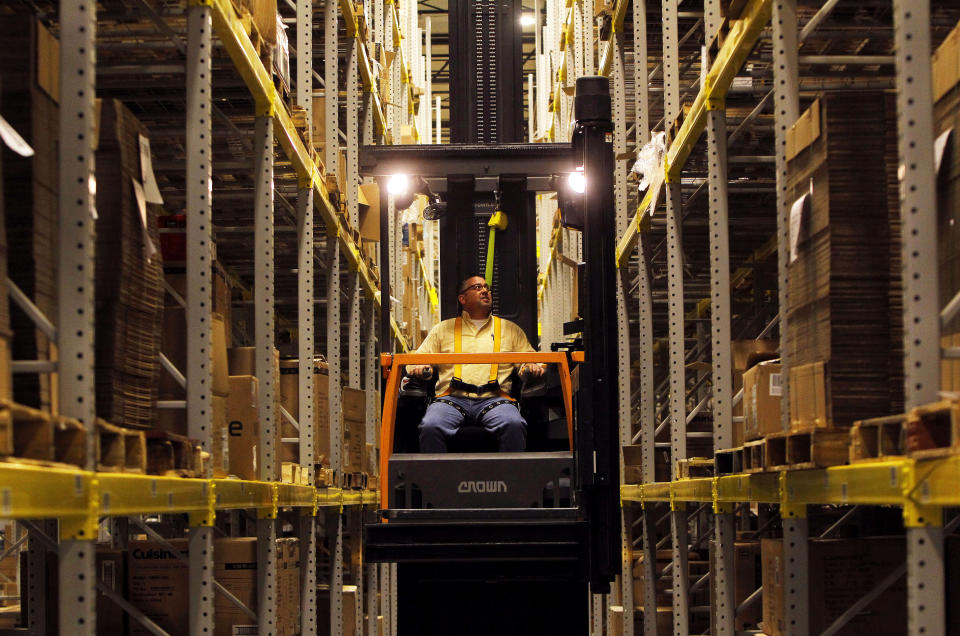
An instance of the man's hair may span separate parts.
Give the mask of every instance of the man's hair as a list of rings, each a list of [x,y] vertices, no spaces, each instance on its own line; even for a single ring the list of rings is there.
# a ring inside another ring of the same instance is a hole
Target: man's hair
[[[461,281],[458,287],[458,296],[465,293],[468,281],[474,278],[478,277],[483,278],[483,276],[476,274],[472,274],[466,278]]]

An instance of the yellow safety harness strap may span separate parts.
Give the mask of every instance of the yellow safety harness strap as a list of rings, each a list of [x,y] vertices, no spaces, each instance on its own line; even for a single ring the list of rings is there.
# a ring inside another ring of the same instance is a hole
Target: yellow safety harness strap
[[[498,380],[499,365],[495,363],[491,364],[488,383],[480,388],[465,384],[462,379],[462,364],[458,363],[454,365],[454,374],[449,389],[439,397],[446,396],[458,385],[464,388],[476,389],[476,392],[481,393],[485,390],[499,390],[500,395],[509,398],[507,394],[500,390]],[[454,353],[462,353],[462,332],[463,328],[462,317],[456,317],[454,325]],[[494,336],[494,353],[500,353],[502,337],[502,323],[499,317],[493,316]]]

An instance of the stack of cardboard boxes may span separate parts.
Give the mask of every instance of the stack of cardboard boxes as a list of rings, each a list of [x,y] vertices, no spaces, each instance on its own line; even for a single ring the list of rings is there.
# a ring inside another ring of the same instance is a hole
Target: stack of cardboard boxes
[[[860,419],[891,414],[902,402],[902,355],[893,352],[902,339],[902,329],[890,307],[901,301],[890,274],[900,250],[898,226],[890,224],[892,207],[890,182],[897,164],[893,136],[896,130],[893,96],[882,92],[822,93],[787,133],[788,195],[791,202],[788,271],[789,306],[785,307],[792,429],[798,431],[827,427],[845,427]]]
[[[940,143],[949,138],[952,130],[953,142],[945,144],[942,158],[938,166],[937,196],[938,210],[938,225],[937,230],[939,271],[939,288],[940,307],[945,306],[960,290],[960,144],[957,140],[957,130],[960,126],[960,24],[946,38],[933,56],[933,73],[935,134]],[[960,360],[943,359],[941,363],[941,388],[945,391],[960,392]],[[943,326],[941,347],[960,347],[960,315]]]
[[[163,629],[172,634],[189,633],[189,566],[161,543],[141,541],[131,543],[127,551],[127,599]],[[217,539],[214,545],[214,578],[253,612],[257,612],[258,590],[258,568],[257,539],[253,537]],[[284,538],[275,543],[277,569],[276,592],[277,605],[276,626],[270,632],[279,636],[292,636],[299,633],[300,581],[298,539]],[[214,600],[216,636],[234,636],[243,625],[256,629],[256,623],[250,616],[225,596],[217,593]],[[130,621],[130,636],[145,635],[151,633],[134,621]],[[174,540],[173,545],[182,555],[188,555],[186,540]]]
[[[157,381],[163,297],[159,232],[156,219],[160,207],[146,129],[119,100],[98,100],[99,136],[96,157],[97,174],[96,269],[96,397],[97,415],[114,424],[146,429],[152,428],[156,420]]]
[[[48,317],[56,317],[58,300],[56,273],[59,222],[58,203],[59,181],[58,133],[59,125],[59,43],[51,33],[31,15],[4,15],[0,23],[0,34],[4,42],[0,56],[0,66],[3,70],[0,99],[5,119],[24,139],[34,151],[33,157],[22,157],[2,143],[3,189],[7,204],[5,211],[6,235],[9,261],[18,265],[8,271],[11,279]],[[24,312],[12,305],[9,326],[17,336],[11,342],[13,359],[22,360],[53,359],[53,345]],[[55,406],[56,391],[51,385],[52,374],[18,374],[13,378],[14,392],[20,403],[48,411]],[[5,338],[10,335],[4,331],[0,337]]]

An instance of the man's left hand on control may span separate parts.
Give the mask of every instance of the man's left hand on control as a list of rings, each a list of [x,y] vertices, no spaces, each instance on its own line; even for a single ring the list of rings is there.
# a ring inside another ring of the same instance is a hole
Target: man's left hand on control
[[[531,364],[526,364],[523,370],[523,374],[531,378],[539,378],[545,375],[546,369],[546,365],[537,363]]]

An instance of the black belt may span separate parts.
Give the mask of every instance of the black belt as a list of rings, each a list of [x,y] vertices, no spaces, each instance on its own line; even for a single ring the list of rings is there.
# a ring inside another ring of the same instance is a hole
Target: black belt
[[[500,392],[500,383],[496,380],[492,380],[483,385],[477,385],[466,383],[459,378],[453,377],[450,383],[450,390],[462,390],[474,393],[478,395],[487,392]]]

